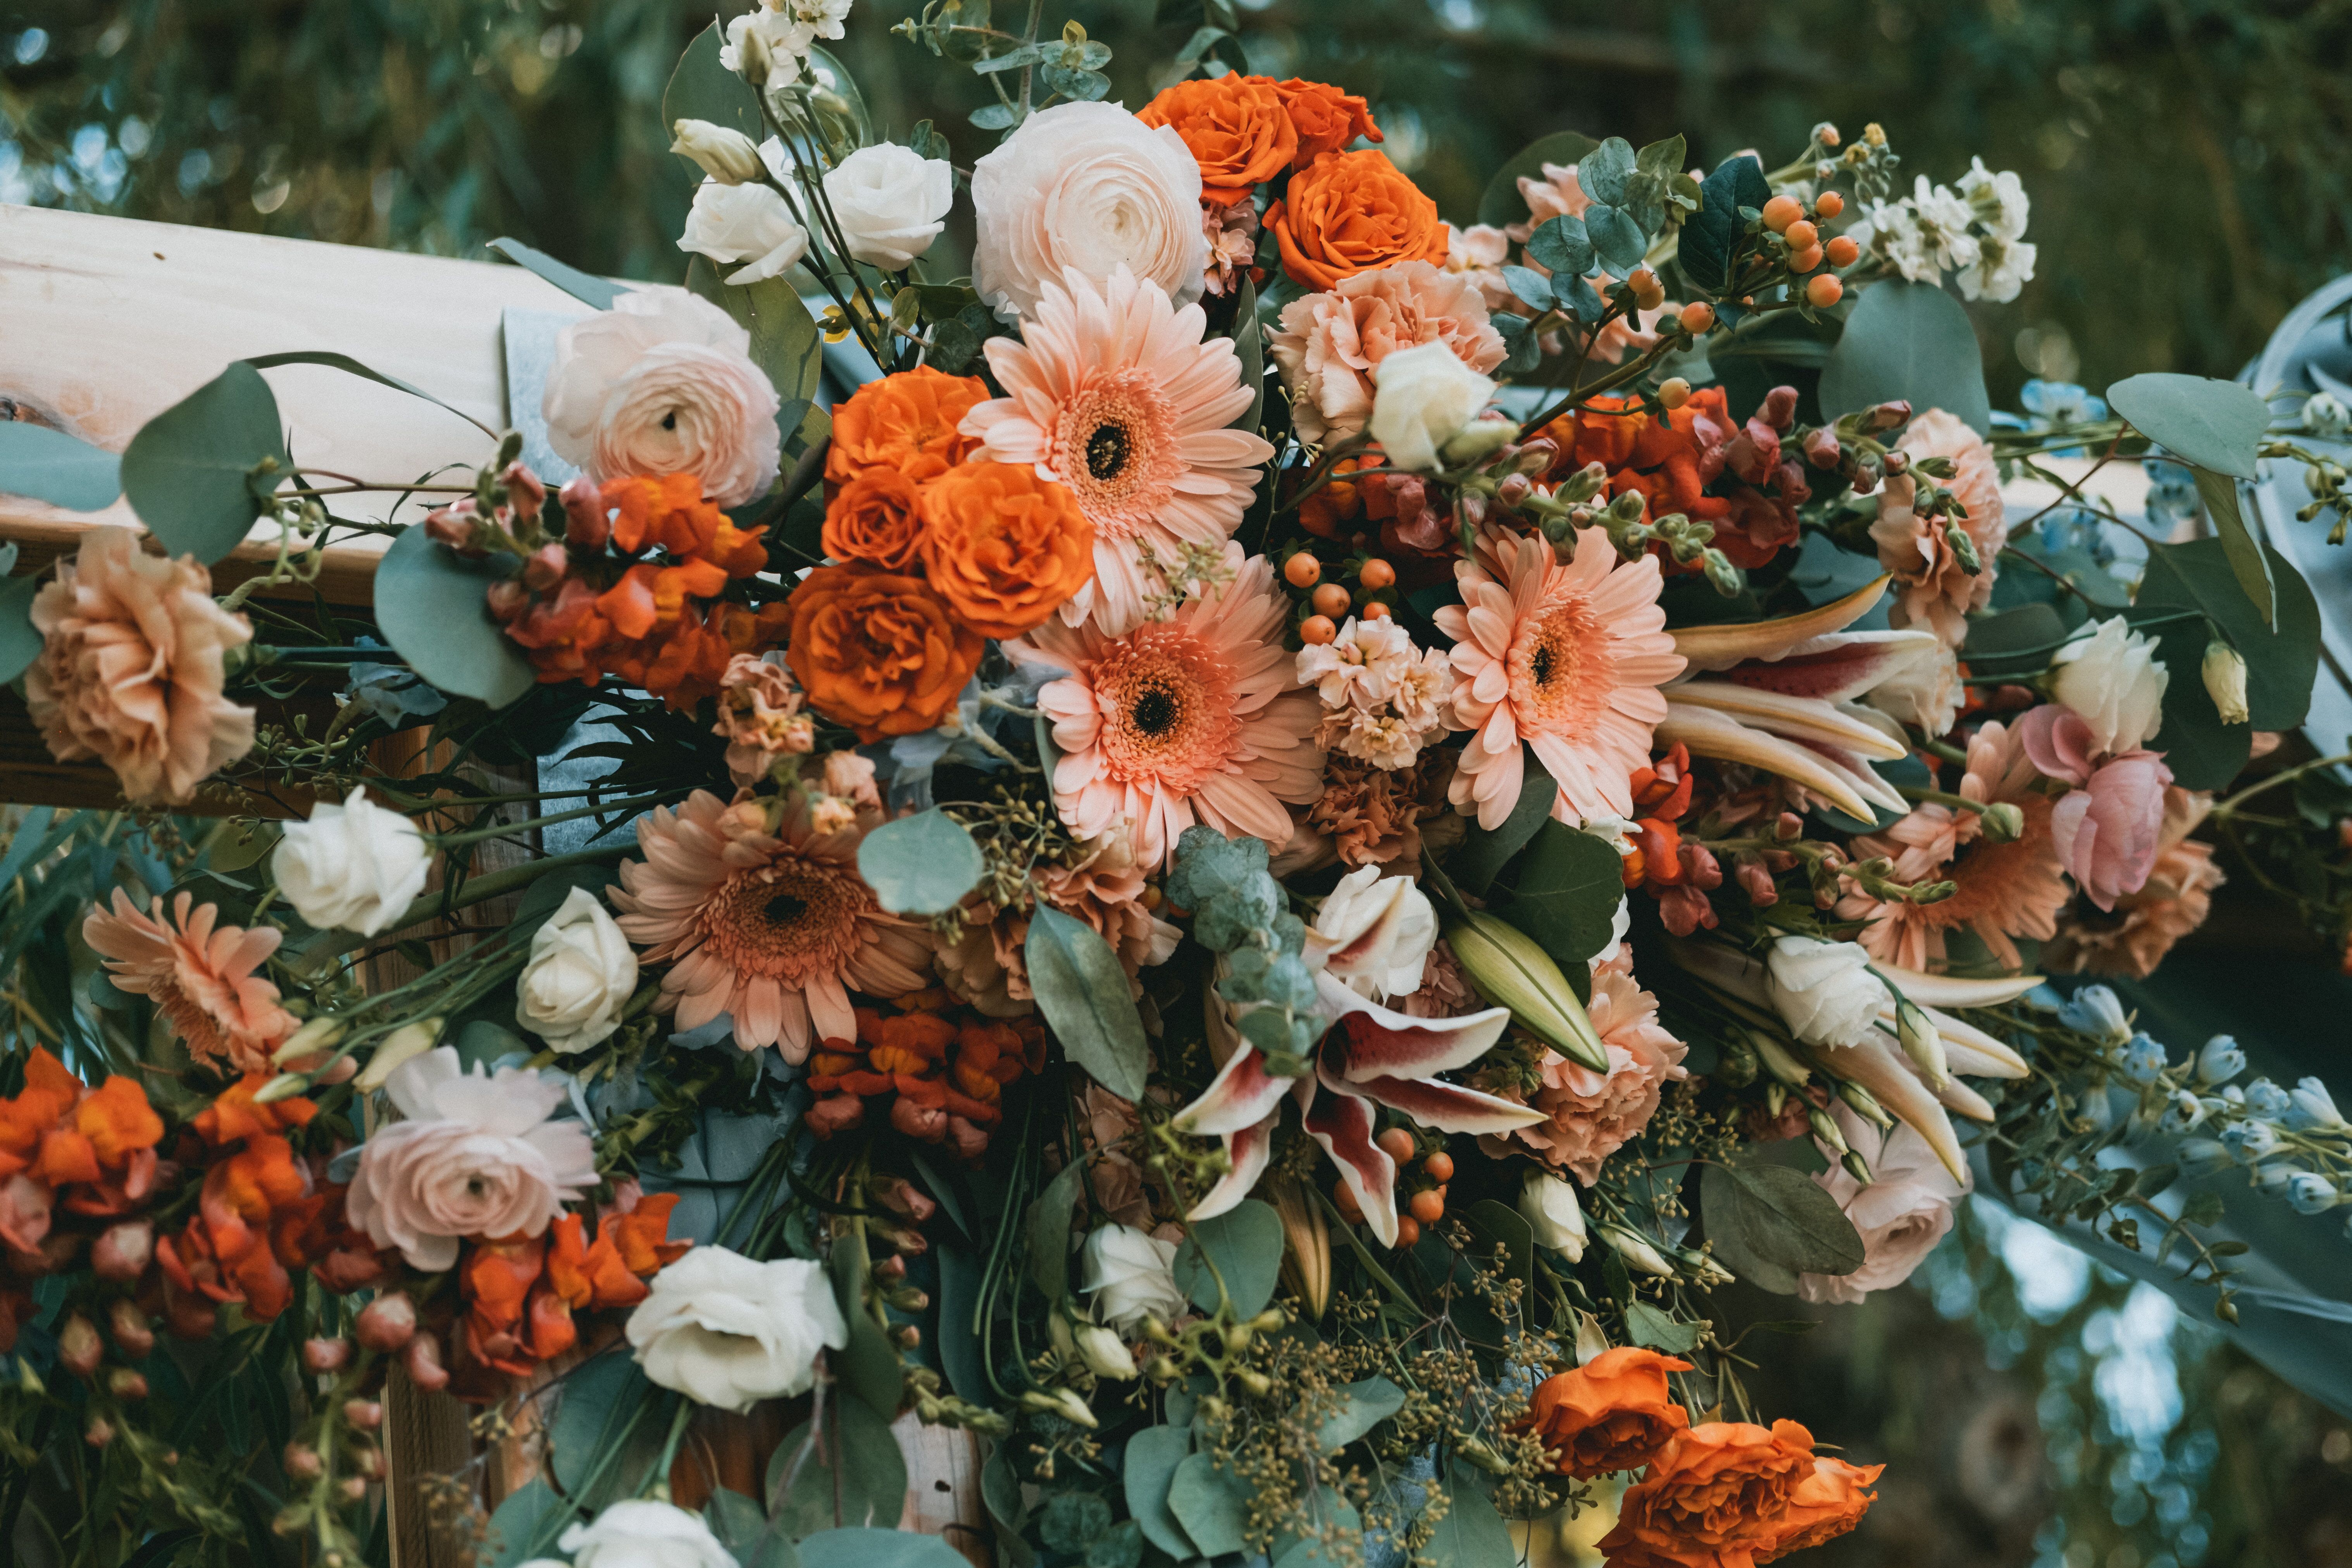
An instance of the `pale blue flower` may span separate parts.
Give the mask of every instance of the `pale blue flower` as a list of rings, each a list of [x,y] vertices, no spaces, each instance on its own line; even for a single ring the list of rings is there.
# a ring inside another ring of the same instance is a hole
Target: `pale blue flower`
[[[2123,1051],[2121,1059],[2124,1073],[2134,1081],[2142,1084],[2154,1083],[2164,1072],[2168,1063],[2164,1047],[2143,1031],[2133,1035]]]
[[[2330,1179],[2323,1175],[2307,1172],[2295,1173],[2287,1184],[2288,1201],[2300,1214],[2318,1215],[2341,1205],[2347,1200]]]
[[[2288,1127],[2297,1129],[2336,1129],[2345,1126],[2344,1120],[2334,1104],[2326,1086],[2319,1078],[2307,1076],[2300,1079],[2289,1097],[2291,1107],[2285,1117]]]
[[[2223,1084],[2245,1069],[2246,1064],[2245,1055],[2231,1035],[2223,1034],[2212,1037],[2200,1049],[2196,1059],[2196,1076],[2200,1084],[2210,1086]]]
[[[2061,1024],[2100,1040],[2119,1045],[2130,1039],[2133,1033],[2116,994],[2108,986],[2093,984],[2078,989],[2058,1012]]]
[[[2286,1090],[2266,1078],[2261,1078],[2246,1086],[2244,1103],[2250,1113],[2257,1117],[2273,1119],[2284,1118],[2292,1107],[2292,1100]]]
[[[2232,1125],[2221,1133],[2221,1141],[2238,1159],[2250,1163],[2258,1161],[2277,1152],[2281,1142],[2277,1129],[2270,1122],[2258,1120],[2248,1120]]]
[[[2203,1122],[2208,1113],[2208,1107],[2192,1092],[2183,1089],[2173,1093],[2159,1123],[2159,1131],[2175,1135],[2192,1131]]]
[[[2207,1138],[2189,1138],[2179,1142],[2175,1150],[2176,1162],[2185,1175],[2207,1174],[2225,1167],[2232,1163],[2230,1149],[2221,1142]]]

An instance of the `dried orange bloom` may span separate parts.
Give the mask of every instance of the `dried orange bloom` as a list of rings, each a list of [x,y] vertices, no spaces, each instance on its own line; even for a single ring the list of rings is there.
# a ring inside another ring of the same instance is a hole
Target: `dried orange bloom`
[[[985,649],[981,635],[957,623],[948,604],[920,579],[865,569],[825,567],[814,571],[795,588],[787,604],[791,621],[786,651],[791,669],[816,711],[854,731],[866,743],[933,728],[954,704]]]
[[[832,438],[824,475],[829,489],[845,485],[869,468],[888,468],[919,482],[963,461],[978,443],[959,430],[965,415],[990,397],[986,384],[977,377],[950,375],[924,365],[866,384],[833,410]]]
[[[1293,177],[1283,197],[1267,211],[1265,223],[1276,234],[1286,272],[1304,288],[1328,289],[1343,278],[1404,260],[1421,260],[1443,268],[1448,252],[1446,231],[1434,203],[1380,151],[1328,153]]]
[[[987,462],[962,464],[921,488],[919,549],[929,581],[965,626],[986,637],[1014,637],[1038,626],[1093,579],[1093,527],[1066,486],[1038,478],[1034,466]]]
[[[1172,126],[1200,165],[1202,201],[1228,205],[1248,199],[1255,188],[1292,166],[1298,154],[1298,132],[1278,87],[1271,78],[1231,73],[1220,78],[1188,79],[1160,91],[1137,116],[1146,126]]]

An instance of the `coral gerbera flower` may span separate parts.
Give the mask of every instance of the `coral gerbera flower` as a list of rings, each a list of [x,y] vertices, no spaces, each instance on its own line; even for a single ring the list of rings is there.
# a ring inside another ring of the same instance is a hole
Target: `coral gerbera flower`
[[[995,337],[986,346],[990,366],[1010,395],[972,408],[961,429],[982,441],[982,456],[1001,462],[1034,464],[1039,476],[1067,486],[1095,530],[1096,582],[1064,603],[1062,618],[1072,626],[1093,613],[1097,625],[1114,637],[1130,630],[1146,614],[1148,550],[1166,564],[1181,544],[1216,545],[1239,526],[1273,447],[1255,433],[1227,427],[1250,408],[1256,390],[1244,385],[1231,342],[1202,338],[1206,316],[1197,304],[1177,310],[1157,282],[1137,279],[1122,266],[1100,289],[1081,273],[1066,270],[1063,288],[1047,284],[1023,341]]]
[[[106,959],[113,984],[121,991],[148,996],[198,1060],[226,1063],[240,1073],[271,1071],[270,1053],[294,1032],[298,1023],[279,1005],[279,990],[255,973],[278,946],[282,934],[273,928],[247,929],[217,922],[217,906],[209,903],[192,909],[193,894],[179,893],[168,916],[159,897],[143,915],[119,887],[113,892],[111,911],[94,908],[84,919],[83,936],[89,947]]]
[[[1015,662],[1071,672],[1042,688],[1038,700],[1064,754],[1054,772],[1055,796],[1062,819],[1083,839],[1130,822],[1139,868],[1157,868],[1187,826],[1202,821],[1230,837],[1248,833],[1280,847],[1294,831],[1284,802],[1306,805],[1320,794],[1323,753],[1311,741],[1322,712],[1320,702],[1295,682],[1296,659],[1280,636],[1288,601],[1273,585],[1271,565],[1229,541],[1223,558],[1232,580],[1192,595],[1166,620],[1144,622],[1121,636],[1111,634],[1094,617],[1070,628],[1050,622],[1003,649]]]
[[[1440,608],[1433,618],[1455,642],[1450,709],[1454,727],[1473,731],[1448,793],[1457,807],[1475,804],[1481,826],[1498,827],[1517,800],[1524,780],[1522,740],[1560,787],[1552,814],[1570,824],[1600,815],[1632,816],[1631,774],[1649,764],[1654,730],[1668,710],[1660,688],[1685,669],[1657,602],[1663,578],[1653,556],[1624,563],[1599,528],[1578,531],[1574,559],[1561,564],[1548,542],[1490,527],[1479,534],[1477,558],[1455,565],[1465,604]]]
[[[802,1062],[815,1038],[855,1038],[856,1022],[848,990],[898,996],[924,985],[929,948],[913,923],[885,912],[855,868],[858,844],[883,819],[879,810],[863,810],[846,828],[819,833],[803,797],[797,797],[772,835],[761,804],[748,799],[731,806],[709,792],[697,791],[679,809],[656,808],[638,827],[645,860],[621,864],[622,889],[613,894],[623,932],[644,948],[644,962],[672,963],[661,981],[659,1005],[688,1030],[730,1014],[741,1049],[779,1044],[788,1062]]]

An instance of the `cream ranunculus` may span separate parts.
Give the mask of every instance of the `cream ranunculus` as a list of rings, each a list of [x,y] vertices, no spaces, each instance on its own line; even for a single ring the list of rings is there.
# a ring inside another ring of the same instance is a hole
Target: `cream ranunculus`
[[[702,1245],[653,1276],[650,1294],[632,1313],[625,1331],[637,1360],[651,1382],[717,1408],[748,1412],[759,1400],[798,1395],[812,1388],[819,1350],[846,1346],[849,1331],[820,1264],[790,1258],[761,1263],[720,1247]]]
[[[777,474],[781,450],[777,392],[749,356],[750,332],[718,307],[679,288],[635,289],[621,296],[613,308],[563,328],[541,404],[553,449],[600,483],[627,475],[695,474],[709,500],[723,507],[738,506],[766,491]]]
[[[1096,1315],[1122,1333],[1134,1331],[1148,1314],[1168,1321],[1186,1310],[1187,1298],[1177,1286],[1171,1271],[1177,1246],[1125,1225],[1110,1224],[1090,1232],[1084,1245],[1082,1289],[1092,1295]]]
[[[809,237],[778,192],[763,183],[728,183],[714,177],[698,185],[677,248],[725,264],[746,263],[724,276],[729,285],[745,285],[781,276],[804,257]],[[772,137],[758,150],[767,166],[781,177],[785,170],[781,142]]]
[[[1420,988],[1424,963],[1438,935],[1435,910],[1411,877],[1382,877],[1382,866],[1368,864],[1342,879],[1325,900],[1307,940],[1309,956],[1322,958],[1324,967],[1359,994],[1375,999],[1412,994]]]
[[[1853,1046],[1868,1037],[1889,995],[1884,984],[1869,971],[1870,955],[1853,942],[1832,942],[1800,935],[1779,937],[1768,956],[1768,991],[1776,1007],[1798,1040],[1829,1048]]]
[[[445,1046],[408,1061],[392,1074],[385,1089],[405,1120],[379,1127],[363,1144],[347,1200],[351,1218],[379,1247],[397,1247],[410,1266],[423,1272],[445,1271],[457,1262],[460,1237],[540,1236],[570,1202],[598,1183],[590,1136],[578,1121],[547,1120],[569,1097],[563,1080],[521,1068],[464,1072],[456,1049]]]
[[[591,1522],[573,1524],[562,1534],[557,1545],[572,1558],[572,1568],[737,1568],[736,1560],[698,1516],[664,1501],[625,1500],[610,1504]]]
[[[304,921],[319,930],[343,929],[372,937],[387,928],[424,889],[433,856],[420,831],[404,815],[377,805],[360,790],[354,790],[342,805],[322,803],[314,807],[308,821],[289,825],[272,855],[270,874]]]
[[[635,953],[602,902],[585,889],[575,887],[532,938],[530,955],[517,983],[517,1021],[558,1053],[580,1052],[604,1041],[618,1028],[621,1015],[637,984],[639,967]]]
[[[1588,1230],[1574,1187],[1561,1178],[1543,1172],[1532,1172],[1526,1177],[1517,1209],[1530,1227],[1536,1244],[1563,1254],[1570,1263],[1580,1261],[1588,1241]]]
[[[1370,435],[1381,444],[1391,466],[1418,473],[1439,468],[1439,447],[1466,428],[1496,395],[1496,384],[1464,363],[1447,343],[1434,342],[1392,352],[1372,370],[1377,388],[1370,422]]]
[[[945,160],[925,159],[907,146],[885,142],[861,148],[824,176],[823,185],[852,258],[891,272],[904,269],[927,251],[942,229],[955,191],[952,168]]]
[[[1834,1158],[1812,1179],[1837,1201],[1863,1240],[1866,1257],[1861,1268],[1845,1276],[1798,1275],[1798,1293],[1805,1301],[1858,1303],[1872,1291],[1890,1289],[1906,1281],[1952,1226],[1954,1202],[1968,1187],[1952,1177],[1927,1141],[1906,1124],[1899,1123],[1887,1134],[1861,1118],[1842,1102],[1832,1101],[1829,1110],[1850,1147],[1862,1154],[1870,1166],[1871,1184],[1864,1188]]]
[[[2053,657],[2053,696],[2084,720],[2097,742],[2096,752],[2117,755],[2137,750],[2161,726],[2161,703],[2170,679],[2151,638],[2132,630],[2121,616],[2084,626]]]
[[[1157,282],[1179,308],[1197,300],[1202,293],[1206,247],[1200,215],[1201,179],[1197,162],[1173,127],[1148,127],[1120,106],[1094,102],[1070,102],[1035,112],[996,149],[977,161],[971,180],[977,227],[973,266],[975,288],[1003,316],[1033,316],[1046,285],[1061,286],[1066,267],[1101,285],[1124,265],[1139,279]]]

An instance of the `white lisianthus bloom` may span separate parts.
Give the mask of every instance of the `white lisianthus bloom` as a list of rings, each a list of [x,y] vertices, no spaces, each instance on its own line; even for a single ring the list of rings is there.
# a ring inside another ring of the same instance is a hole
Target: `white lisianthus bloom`
[[[1775,1006],[1798,1039],[1809,1044],[1828,1047],[1850,1047],[1868,1038],[1889,995],[1884,984],[1869,972],[1870,954],[1853,942],[1832,942],[1794,934],[1779,937],[1769,954],[1767,990]]]
[[[631,1313],[625,1335],[648,1379],[711,1407],[746,1412],[762,1399],[796,1396],[814,1386],[815,1360],[821,1349],[845,1347],[849,1331],[820,1264],[793,1258],[761,1263],[718,1247],[699,1246],[653,1277],[650,1295]]]
[[[342,805],[316,805],[307,821],[289,825],[272,854],[270,874],[304,921],[320,930],[344,929],[370,937],[386,929],[425,889],[433,855],[419,829],[402,814],[376,805],[356,788]]]
[[[2103,753],[2120,754],[2137,750],[2161,725],[2161,706],[2169,674],[2158,656],[2154,640],[2131,629],[2123,616],[2084,625],[2054,656],[2053,697],[2085,721]]]
[[[532,938],[530,955],[517,983],[517,1020],[525,1029],[541,1036],[556,1053],[578,1053],[602,1042],[617,1030],[621,1014],[637,983],[639,966],[635,953],[602,902],[585,889],[575,887]]]
[[[1083,1247],[1082,1289],[1091,1296],[1095,1313],[1120,1333],[1133,1332],[1148,1314],[1168,1321],[1185,1310],[1188,1300],[1173,1279],[1172,1266],[1178,1247],[1134,1227],[1112,1223],[1089,1233]]]
[[[1375,367],[1376,395],[1369,428],[1394,468],[1418,472],[1433,471],[1439,467],[1438,448],[1469,426],[1494,397],[1497,387],[1491,379],[1469,367],[1443,342],[1392,352]]]
[[[765,80],[752,83],[771,89],[789,85],[799,78],[801,61],[814,42],[814,31],[789,13],[761,6],[727,23],[719,60],[723,68],[751,78],[745,68],[748,62],[764,62],[768,69]],[[838,29],[829,36],[841,37]]]
[[[2031,204],[2018,174],[2011,171],[1990,172],[1979,156],[1972,158],[1972,168],[1958,181],[1959,192],[1967,200],[1976,220],[1987,234],[2004,241],[2021,240],[2026,230]]]
[[[861,148],[824,176],[823,184],[852,258],[887,271],[901,271],[927,251],[942,229],[955,191],[952,168],[945,160],[923,158],[907,146],[886,142]]]
[[[741,286],[781,276],[803,258],[808,247],[808,233],[793,216],[782,195],[764,183],[728,184],[713,177],[698,187],[677,248],[725,264],[747,263],[724,275],[728,284]],[[759,156],[781,179],[785,172],[783,150],[778,139],[772,137],[757,150]]]
[[[1956,649],[1939,640],[1933,658],[1913,659],[1900,668],[1895,675],[1865,693],[1861,700],[1875,710],[1921,731],[1930,740],[1948,734],[1956,721],[1966,692],[1958,676]]]
[[[1588,1233],[1580,1201],[1572,1185],[1556,1175],[1538,1171],[1528,1173],[1517,1207],[1530,1227],[1536,1244],[1563,1254],[1570,1263],[1580,1261],[1588,1241]]]
[[[572,1568],[737,1568],[736,1561],[699,1516],[666,1502],[638,1500],[612,1503],[591,1522],[572,1524],[558,1540],[559,1547],[572,1557]]]
[[[1373,999],[1411,994],[1419,989],[1425,962],[1439,932],[1433,906],[1411,877],[1382,875],[1380,864],[1366,865],[1342,879],[1324,901],[1307,942],[1309,962],[1320,958],[1323,967],[1358,994]]]

